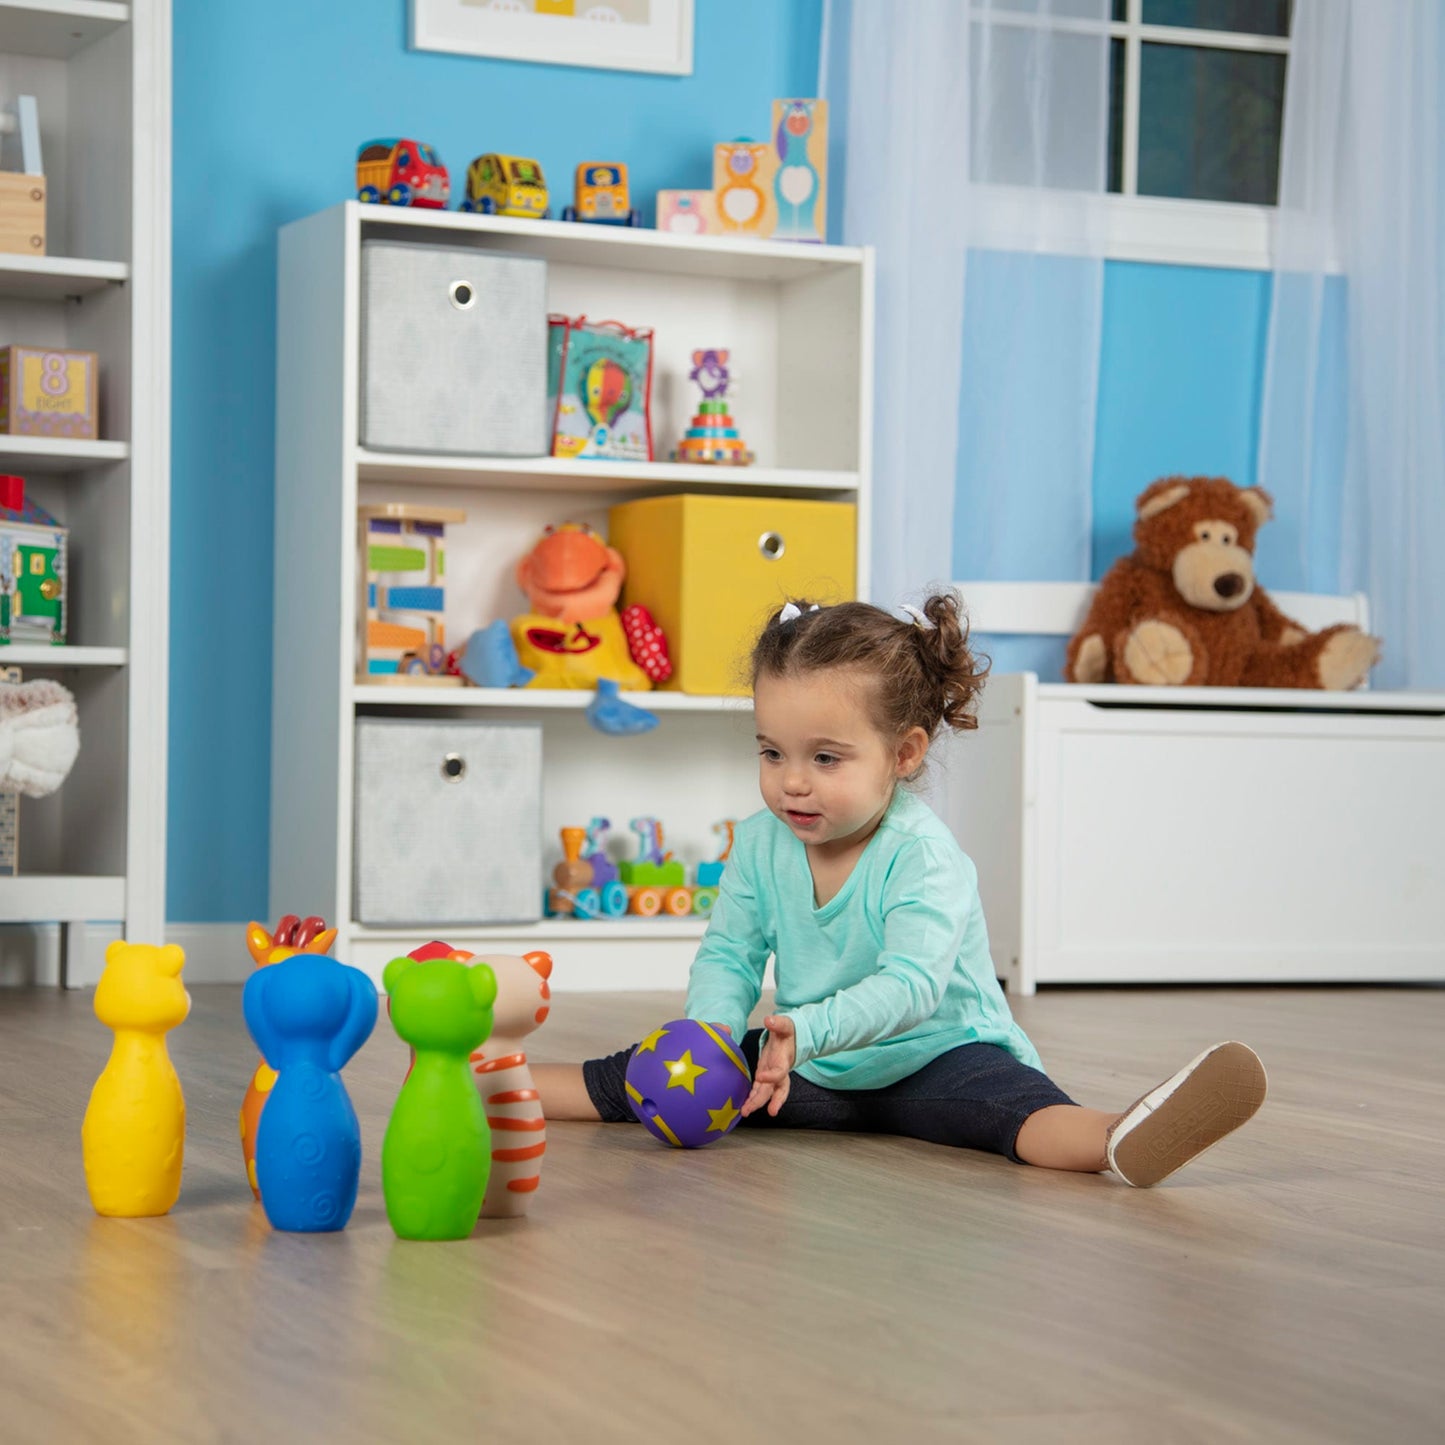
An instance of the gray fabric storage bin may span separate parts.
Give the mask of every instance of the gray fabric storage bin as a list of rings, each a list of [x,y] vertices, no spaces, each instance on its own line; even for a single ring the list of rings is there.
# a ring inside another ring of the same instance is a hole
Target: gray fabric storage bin
[[[361,444],[374,449],[475,455],[540,456],[549,450],[546,385],[548,344],[545,260],[501,255],[477,249],[408,242],[366,241],[361,247]]]
[[[448,925],[532,922],[540,918],[543,887],[541,788],[541,728],[537,725],[498,725],[471,720],[362,718],[355,723],[354,872],[356,917],[362,924],[418,926],[435,932]]]

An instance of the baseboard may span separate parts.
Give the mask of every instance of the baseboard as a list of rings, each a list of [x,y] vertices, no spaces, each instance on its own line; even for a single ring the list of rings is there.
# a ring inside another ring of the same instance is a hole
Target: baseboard
[[[61,967],[60,928],[58,924],[17,924],[0,927],[0,986],[44,985],[53,987],[59,984]]]
[[[682,990],[686,986],[687,972],[697,940],[603,940],[587,938],[560,952],[559,965],[551,980],[553,992]],[[173,922],[167,926],[165,941],[181,945],[186,956],[183,978],[188,985],[244,983],[254,968],[245,944],[246,922]],[[61,972],[60,926],[52,924],[0,928],[0,984],[59,985]],[[71,956],[67,961],[66,982],[70,988],[95,987],[103,971],[105,950],[117,935],[113,928],[71,926]],[[364,956],[355,962],[379,981],[379,973]]]
[[[172,923],[167,928],[166,941],[180,944],[186,955],[184,978],[188,984],[244,983],[253,966],[245,946],[245,923]],[[57,923],[0,926],[0,986],[59,986],[62,972],[62,930]],[[71,924],[64,982],[73,989],[97,985],[104,967],[105,950],[118,935],[115,926]]]
[[[165,941],[181,945],[186,955],[184,978],[191,984],[222,983],[243,984],[255,967],[246,946],[246,921],[221,923],[169,923]]]

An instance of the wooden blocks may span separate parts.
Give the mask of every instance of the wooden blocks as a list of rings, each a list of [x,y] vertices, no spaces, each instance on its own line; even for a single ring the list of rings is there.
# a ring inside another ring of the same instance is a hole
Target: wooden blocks
[[[0,433],[87,439],[98,438],[98,358],[95,352],[26,346],[0,346]]]
[[[46,179],[41,175],[0,172],[0,252],[41,256],[46,255]]]

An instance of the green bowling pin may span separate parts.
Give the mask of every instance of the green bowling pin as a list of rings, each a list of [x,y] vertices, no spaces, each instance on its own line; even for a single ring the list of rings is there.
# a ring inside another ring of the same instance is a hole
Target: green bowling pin
[[[490,966],[443,958],[423,961],[402,957],[390,961],[383,973],[391,1020],[398,1035],[413,1047],[414,1063],[395,1104],[381,1150],[383,1190],[389,1220],[400,1239],[451,1240],[468,1237],[475,1227],[485,1195],[491,1164],[491,1138],[483,1104],[471,1073],[470,1056],[492,1033],[496,980]]]

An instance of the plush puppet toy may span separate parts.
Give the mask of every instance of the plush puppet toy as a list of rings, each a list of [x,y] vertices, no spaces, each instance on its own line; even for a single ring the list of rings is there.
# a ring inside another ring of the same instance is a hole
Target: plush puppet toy
[[[1076,683],[1119,682],[1146,685],[1203,685],[1348,690],[1362,683],[1379,656],[1380,641],[1344,624],[1311,635],[1279,611],[1256,581],[1253,557],[1256,531],[1271,516],[1271,499],[1260,488],[1241,488],[1224,479],[1172,477],[1155,482],[1136,500],[1135,554],[1117,561],[1101,581],[1082,627],[1068,645],[1064,677]]]
[[[618,690],[646,690],[672,675],[664,636],[644,607],[616,608],[627,570],[621,555],[584,524],[569,523],[549,528],[518,565],[516,577],[531,609],[504,628],[499,622],[474,634],[458,660],[462,673],[478,685],[597,690],[597,697],[588,711],[589,720],[603,732],[637,732],[656,725],[655,716],[624,701]]]

